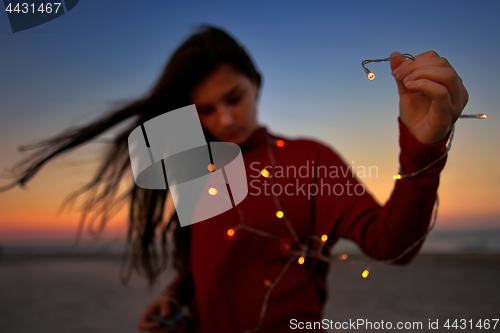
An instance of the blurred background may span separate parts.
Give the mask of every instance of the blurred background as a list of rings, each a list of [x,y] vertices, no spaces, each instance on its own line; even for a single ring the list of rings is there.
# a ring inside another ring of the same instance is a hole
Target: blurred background
[[[462,78],[471,97],[464,113],[487,113],[486,120],[461,119],[457,122],[454,141],[439,186],[440,203],[437,224],[414,263],[405,268],[376,265],[368,280],[359,277],[367,262],[352,244],[341,242],[333,252],[353,254],[351,263],[332,264],[331,295],[325,314],[328,319],[419,320],[452,318],[479,319],[498,314],[500,301],[490,295],[498,295],[500,239],[500,132],[499,107],[500,1],[421,1],[417,2],[329,1],[176,2],[170,1],[113,1],[82,1],[71,11],[55,20],[22,32],[12,33],[6,13],[0,15],[0,167],[2,172],[28,154],[17,152],[18,146],[35,143],[71,127],[89,122],[112,108],[115,103],[138,98],[153,85],[173,50],[202,22],[224,27],[245,46],[263,74],[258,120],[274,133],[312,138],[330,145],[351,165],[358,167],[376,166],[377,173],[360,179],[381,204],[386,201],[394,185],[393,176],[398,170],[398,93],[387,62],[367,65],[376,75],[375,81],[368,80],[360,65],[362,60],[388,57],[393,50],[416,55],[432,49],[447,58]],[[110,222],[98,240],[86,234],[77,246],[73,244],[80,216],[77,209],[57,215],[58,208],[67,195],[87,182],[94,173],[106,144],[96,142],[56,160],[45,168],[23,189],[16,188],[0,194],[0,332],[51,332],[58,329],[74,332],[111,331],[133,332],[141,311],[167,283],[172,271],[166,272],[159,286],[149,291],[144,279],[135,275],[125,289],[118,280],[119,260],[127,226],[125,209]],[[0,179],[0,186],[8,183],[7,179]],[[102,138],[112,137],[112,131]]]

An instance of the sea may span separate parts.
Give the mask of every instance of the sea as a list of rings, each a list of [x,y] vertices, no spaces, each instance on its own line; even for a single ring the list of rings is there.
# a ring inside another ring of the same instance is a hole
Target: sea
[[[125,241],[118,239],[97,239],[90,241],[81,241],[77,243],[71,240],[66,240],[24,241],[20,240],[12,241],[3,241],[0,237],[0,255],[14,255],[18,254],[41,255],[60,255],[64,256],[79,255],[108,255],[117,256],[123,254],[126,248]],[[427,235],[424,244],[419,253],[438,254],[479,254],[483,253],[500,254],[500,229],[482,229],[478,230],[442,230],[434,231]],[[335,245],[332,250],[332,254],[362,254],[356,243],[346,239],[340,239]]]

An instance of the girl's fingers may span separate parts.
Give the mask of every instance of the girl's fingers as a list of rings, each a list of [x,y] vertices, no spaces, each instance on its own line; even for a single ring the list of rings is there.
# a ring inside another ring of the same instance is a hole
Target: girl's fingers
[[[433,58],[439,58],[439,55],[434,51],[428,51],[414,57],[415,59],[416,60],[406,59],[400,64],[396,67],[392,69],[392,74],[394,75],[410,64],[415,63],[415,61],[419,61],[426,59]]]
[[[406,58],[402,57],[400,58],[395,59],[390,62],[391,66],[391,70],[394,70],[400,66],[401,66],[401,64],[405,62]],[[401,53],[396,51],[396,52],[391,53],[390,57],[397,56],[401,55]]]
[[[397,68],[400,68],[404,62],[408,60],[407,59],[402,57],[393,60],[390,62],[391,66],[391,68],[393,71]],[[399,80],[396,80],[397,88],[398,86],[398,91],[400,96],[406,93],[408,91],[407,90],[403,82]],[[394,52],[391,54],[391,58],[393,56],[398,56],[402,54],[399,52]]]
[[[405,66],[398,70],[393,72],[393,74],[396,80],[402,80],[408,75],[412,73],[419,68],[424,67],[448,68],[455,70],[454,69],[445,58],[438,57],[436,58],[427,58],[419,60],[414,61],[410,60],[404,63]]]
[[[433,113],[440,118],[445,117],[451,117],[449,110],[453,107],[449,93],[448,89],[443,85],[427,79],[420,79],[415,81],[411,80],[406,82],[405,85],[409,90],[416,91],[421,91],[427,96],[431,99],[434,107],[428,111]]]
[[[145,309],[139,321],[138,328],[140,330],[151,331],[151,330],[160,328],[160,323],[153,321],[149,321],[149,316],[153,314],[158,312],[158,308],[159,306],[158,301],[154,302]]]
[[[435,67],[420,67],[405,77],[402,81],[405,84],[410,81],[414,81],[424,79],[432,81],[440,84],[447,88],[451,101],[455,109],[459,109],[463,108],[463,94],[461,81],[457,74],[455,70],[451,68]]]
[[[160,315],[163,317],[167,317],[170,315],[171,311],[170,303],[169,302],[167,298],[162,298],[159,305],[160,311]]]

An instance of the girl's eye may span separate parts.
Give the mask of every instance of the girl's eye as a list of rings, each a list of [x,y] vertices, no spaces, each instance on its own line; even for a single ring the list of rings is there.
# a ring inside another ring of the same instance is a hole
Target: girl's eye
[[[214,109],[212,108],[206,108],[208,109],[204,109],[198,110],[198,114],[201,115],[208,115],[212,113]]]
[[[242,97],[242,95],[240,94],[233,96],[227,99],[227,103],[231,105],[237,104],[241,99]]]

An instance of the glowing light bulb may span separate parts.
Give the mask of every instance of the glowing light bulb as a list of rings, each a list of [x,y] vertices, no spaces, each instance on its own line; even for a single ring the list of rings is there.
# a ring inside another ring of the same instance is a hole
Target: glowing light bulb
[[[209,194],[214,195],[218,194],[217,193],[217,190],[215,188],[211,188],[208,190]]]
[[[400,174],[397,174],[392,177],[397,180],[397,179],[401,179],[402,178]]]
[[[324,242],[326,242],[328,238],[329,237],[325,234],[324,233],[321,237],[321,240]]]
[[[284,215],[285,214],[281,211],[276,211],[275,215],[279,218],[282,218]]]
[[[364,270],[362,274],[363,279],[364,278],[367,278],[368,274],[369,276],[369,271],[368,270]]]
[[[306,259],[302,256],[301,255],[298,259],[298,263],[301,265],[304,264],[305,260]]]
[[[230,237],[234,235],[235,231],[233,229],[229,229],[227,232],[228,236],[230,236]]]
[[[368,68],[364,67],[363,68],[363,69],[367,75],[368,79],[373,80],[375,77],[374,73],[371,72]]]
[[[264,177],[268,177],[269,175],[269,171],[268,171],[265,169],[264,168],[261,172],[261,175]]]
[[[348,256],[347,254],[343,254],[339,256],[339,259],[341,260],[345,260],[349,257]]]
[[[277,140],[276,145],[279,147],[283,147],[285,143],[284,141],[280,139],[281,140]]]
[[[208,168],[209,171],[214,171],[215,168],[213,164],[209,164],[207,168]]]
[[[271,284],[270,280],[267,279],[263,281],[264,285],[269,287]]]

